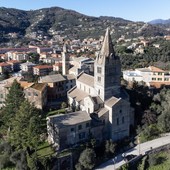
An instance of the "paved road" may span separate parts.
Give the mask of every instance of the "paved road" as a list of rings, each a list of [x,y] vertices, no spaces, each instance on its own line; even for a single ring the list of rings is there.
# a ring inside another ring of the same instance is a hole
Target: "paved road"
[[[126,155],[134,154],[133,155],[145,154],[146,151],[150,151],[152,149],[157,148],[159,147],[170,143],[170,135],[163,137],[150,141],[143,143],[125,152],[125,156]],[[122,165],[126,163],[125,162],[122,157],[120,153],[119,155],[116,156],[116,159],[111,159],[108,161],[99,166],[96,170],[113,170],[118,168]]]

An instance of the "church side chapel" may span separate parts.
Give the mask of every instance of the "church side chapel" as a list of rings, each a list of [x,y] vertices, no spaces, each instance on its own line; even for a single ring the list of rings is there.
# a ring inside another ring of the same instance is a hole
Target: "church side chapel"
[[[67,92],[69,104],[74,112],[62,115],[58,115],[52,116],[47,117],[48,141],[56,146],[57,150],[61,150],[79,143],[89,140],[89,138],[95,138],[97,142],[101,142],[107,139],[110,139],[114,141],[122,139],[129,136],[129,131],[130,125],[133,125],[133,110],[130,106],[129,97],[127,93],[121,88],[120,80],[121,74],[121,66],[119,57],[115,55],[115,54],[110,34],[109,29],[107,29],[105,35],[104,41],[101,50],[98,54],[94,63],[94,76],[89,75],[83,72],[78,75],[76,81],[76,86]]]

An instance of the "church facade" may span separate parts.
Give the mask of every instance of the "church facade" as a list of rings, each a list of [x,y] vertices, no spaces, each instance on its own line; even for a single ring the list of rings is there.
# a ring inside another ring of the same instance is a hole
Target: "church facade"
[[[105,134],[103,136],[110,139],[114,140],[118,140],[130,135],[129,134],[129,128],[133,121],[133,117],[132,108],[130,107],[129,98],[126,92],[121,89],[120,81],[121,73],[121,66],[119,57],[115,55],[115,54],[110,34],[109,29],[107,29],[102,47],[100,52],[96,58],[94,65],[94,76],[89,75],[85,73],[82,73],[77,77],[76,86],[68,92],[68,96],[70,105],[73,105],[83,111],[85,110],[89,114],[96,114],[99,120],[104,123]]]
[[[94,65],[94,76],[89,75],[83,72],[79,74],[76,80],[76,86],[67,92],[69,104],[74,110],[81,110],[78,112],[76,112],[76,116],[82,112],[84,113],[85,123],[88,116],[89,126],[88,125],[89,130],[84,132],[84,140],[87,140],[90,136],[100,142],[110,138],[114,141],[122,139],[125,137],[129,136],[130,126],[133,122],[133,110],[130,106],[129,97],[127,93],[121,88],[120,80],[121,74],[121,66],[119,57],[115,55],[115,54],[110,34],[109,29],[107,29],[102,47],[100,52],[96,58]],[[57,123],[59,118],[55,117],[47,118],[49,125],[51,121],[55,124],[54,118]],[[80,137],[82,142],[82,136],[77,130],[73,136],[77,139],[76,135]],[[51,133],[49,140],[55,143],[55,139],[53,138]],[[83,123],[83,117],[81,113],[81,119],[79,119],[79,123]],[[68,130],[65,135],[70,133],[70,126],[67,126]],[[76,143],[72,142],[75,144],[81,141],[77,141]],[[68,116],[66,121],[69,121]],[[73,113],[68,113],[67,115]],[[66,123],[65,126],[66,129]]]

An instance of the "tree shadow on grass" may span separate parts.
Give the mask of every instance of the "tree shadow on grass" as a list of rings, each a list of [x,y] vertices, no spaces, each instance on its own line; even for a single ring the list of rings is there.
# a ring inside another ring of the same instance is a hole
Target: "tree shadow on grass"
[[[161,164],[165,162],[167,159],[166,157],[161,156],[157,158],[157,164]]]

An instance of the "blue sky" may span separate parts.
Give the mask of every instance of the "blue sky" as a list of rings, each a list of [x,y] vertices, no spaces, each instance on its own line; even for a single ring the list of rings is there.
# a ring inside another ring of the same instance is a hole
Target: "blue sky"
[[[145,22],[155,19],[169,19],[170,17],[170,0],[0,0],[0,6],[3,7],[7,7],[21,9],[26,10],[43,8],[57,6],[62,7],[67,9],[71,9],[84,14],[92,16],[109,16],[120,17],[126,19],[128,19],[134,21],[147,21]]]

